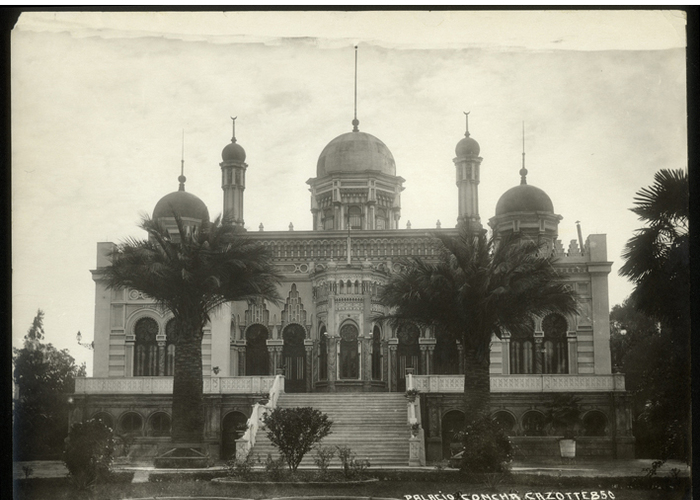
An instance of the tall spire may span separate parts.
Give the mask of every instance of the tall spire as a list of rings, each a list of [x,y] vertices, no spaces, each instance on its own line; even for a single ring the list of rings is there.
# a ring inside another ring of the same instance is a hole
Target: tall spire
[[[471,112],[462,112],[464,113],[466,122],[465,127],[465,137],[469,137],[470,135],[468,128],[468,117],[470,113]]]
[[[230,117],[232,121],[232,137],[231,142],[234,143],[236,142],[235,129],[235,120],[237,119],[237,115],[236,117]]]
[[[184,175],[184,129],[183,127],[182,134],[182,139],[181,162],[181,173],[179,177],[178,176],[179,186],[179,191],[185,191],[185,186],[186,178]]]
[[[521,185],[527,184],[526,177],[528,172],[525,166],[525,141],[524,120],[522,123],[522,166],[520,170],[521,180]]]
[[[353,128],[353,132],[358,132],[359,130],[358,126],[360,121],[357,118],[357,66],[358,50],[358,46],[355,46],[355,63],[354,86],[354,117],[352,121]]]

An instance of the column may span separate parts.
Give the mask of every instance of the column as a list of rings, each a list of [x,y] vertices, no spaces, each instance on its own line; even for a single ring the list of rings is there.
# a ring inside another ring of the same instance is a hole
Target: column
[[[502,374],[506,375],[510,374],[510,333],[503,333],[501,341],[502,361]]]
[[[567,332],[568,363],[568,374],[578,374],[577,341],[576,332]]]
[[[125,354],[124,377],[133,377],[133,369],[134,347],[134,341],[127,341],[125,344]]]
[[[335,383],[336,379],[337,352],[337,348],[338,338],[334,336],[329,335],[328,340],[328,385],[330,393],[336,391]]]
[[[428,366],[426,371],[426,375],[430,375],[434,373],[435,369],[434,368],[434,355],[435,345],[428,345],[428,354],[427,358],[428,362]]]
[[[305,378],[306,392],[312,392],[312,379],[313,357],[313,341],[310,339],[305,339],[304,343],[305,345],[306,358],[305,369]]]
[[[363,387],[367,390],[371,387],[372,373],[372,362],[371,355],[372,341],[371,337],[366,337],[362,339],[362,356],[363,360],[362,367],[362,372]]]
[[[397,355],[398,339],[390,339],[397,342],[389,344],[390,355],[389,364],[390,370],[390,374],[389,381],[390,391],[396,391],[398,386],[397,359]]]
[[[165,341],[158,341],[158,374],[161,376],[165,375]]]
[[[237,350],[238,352],[238,376],[246,376],[246,346],[239,346]]]
[[[420,357],[421,359],[419,368],[416,374],[428,374],[428,369],[429,369],[428,365],[427,356],[427,345],[420,345],[420,351],[421,355]]]
[[[543,359],[544,355],[543,348],[543,336],[539,336],[536,334],[534,338],[534,348],[535,362],[534,373],[539,374],[543,374]]]
[[[462,375],[465,373],[464,354],[464,348],[461,342],[457,341],[458,356],[459,366],[459,374]]]

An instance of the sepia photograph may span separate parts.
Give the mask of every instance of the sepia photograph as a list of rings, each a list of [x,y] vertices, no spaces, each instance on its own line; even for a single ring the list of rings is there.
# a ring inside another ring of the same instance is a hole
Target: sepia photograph
[[[22,11],[10,33],[13,499],[141,499],[666,500],[691,499],[690,286],[686,12],[681,10],[372,10],[222,10],[214,11]]]

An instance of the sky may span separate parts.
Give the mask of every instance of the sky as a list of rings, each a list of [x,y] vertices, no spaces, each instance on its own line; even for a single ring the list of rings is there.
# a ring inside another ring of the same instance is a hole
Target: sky
[[[358,114],[360,130],[379,137],[395,156],[397,174],[405,179],[400,227],[454,226],[457,215],[457,190],[453,163],[454,147],[464,134],[464,111],[469,111],[469,130],[481,147],[480,214],[484,225],[492,215],[500,195],[519,182],[524,134],[528,183],[547,191],[561,220],[558,233],[566,249],[579,220],[584,234],[607,233],[611,306],[623,301],[633,287],[618,274],[624,244],[641,224],[630,211],[635,192],[653,182],[653,174],[661,168],[687,169],[685,19],[678,11],[360,12],[169,12],[131,13],[79,12],[23,13],[11,35],[13,346],[20,346],[38,308],[45,311],[46,340],[69,351],[92,372],[92,353],[75,342],[79,330],[85,343],[93,340],[95,287],[89,271],[95,268],[96,243],[144,236],[137,226],[142,214],[150,214],[160,197],[177,189],[184,140],[186,189],[203,199],[212,215],[221,213],[223,200],[220,184],[221,151],[231,138],[231,116],[237,116],[235,136],[248,153],[244,216],[250,231],[264,223],[265,230],[311,230],[310,195],[305,181],[316,176],[316,162],[325,144],[353,128],[354,45],[358,45]]]

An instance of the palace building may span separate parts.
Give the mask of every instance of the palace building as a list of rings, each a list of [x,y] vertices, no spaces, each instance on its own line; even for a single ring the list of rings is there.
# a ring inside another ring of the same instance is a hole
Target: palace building
[[[273,387],[277,373],[283,374],[284,390],[275,401],[278,406],[313,406],[328,412],[336,423],[327,443],[346,444],[374,465],[437,462],[451,455],[451,436],[462,420],[463,364],[459,342],[445,343],[432,330],[415,327],[396,331],[372,320],[377,314],[388,312],[377,295],[404,257],[434,258],[434,234],[457,234],[457,228],[399,228],[403,183],[390,150],[379,138],[361,131],[355,118],[352,130],[331,140],[319,155],[315,176],[307,181],[311,194],[312,231],[260,231],[250,234],[270,251],[283,278],[280,285],[281,305],[262,300],[224,304],[204,331],[203,360],[207,449],[213,458],[228,458],[244,444],[263,457],[272,449],[261,431],[251,438],[245,431],[257,401]],[[563,246],[557,238],[560,219],[548,194],[528,183],[527,170],[522,166],[519,183],[503,194],[487,224],[494,233],[520,232],[542,243],[555,260],[562,279],[577,291],[578,315],[535,318],[527,331],[492,339],[490,359],[492,412],[525,456],[558,456],[557,434],[545,425],[546,405],[556,393],[573,393],[582,398],[582,418],[577,430],[578,456],[633,457],[634,450],[629,403],[622,374],[612,373],[609,342],[608,261],[605,235],[596,233]],[[77,380],[73,420],[96,417],[110,424],[118,434],[135,436],[131,454],[151,457],[167,445],[170,427],[170,400],[175,346],[171,339],[172,314],[157,308],[137,290],[108,290],[99,279],[114,243],[97,243],[94,357],[94,377]],[[458,223],[481,229],[478,196],[482,158],[479,144],[467,130],[455,149],[454,165],[459,203]],[[222,150],[221,172],[224,213],[243,226],[247,153],[236,140],[235,136]],[[151,217],[174,225],[173,210],[188,224],[196,225],[209,218],[209,210],[199,198],[185,190],[185,178],[181,176],[179,189],[157,201]],[[413,408],[403,395],[409,386],[420,391]]]

